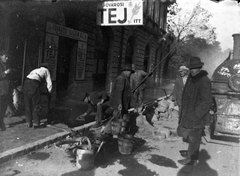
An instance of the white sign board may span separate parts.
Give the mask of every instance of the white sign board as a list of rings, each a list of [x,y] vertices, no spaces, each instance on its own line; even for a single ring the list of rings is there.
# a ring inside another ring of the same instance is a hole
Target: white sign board
[[[79,40],[87,42],[88,36],[88,34],[84,33],[80,31],[79,31],[56,24],[55,23],[47,22],[46,31],[47,32],[57,35],[69,38],[76,39],[74,40]]]
[[[48,63],[49,64],[49,68],[51,75],[52,80],[55,81],[56,79],[56,70],[57,64],[58,50],[59,36],[54,35],[46,33],[45,43],[44,58],[44,62]]]
[[[128,1],[110,1],[100,2],[98,3],[97,12],[97,24],[103,26],[117,26],[122,25],[120,26],[127,25],[143,25],[143,1],[141,0],[132,0]]]
[[[85,72],[86,59],[87,47],[87,43],[85,42],[78,41],[77,56],[76,71],[76,80],[84,80]]]

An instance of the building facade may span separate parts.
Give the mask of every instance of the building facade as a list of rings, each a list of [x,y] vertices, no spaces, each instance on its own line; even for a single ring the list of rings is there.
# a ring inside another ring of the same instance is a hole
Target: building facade
[[[143,25],[101,26],[97,24],[97,5],[104,1],[44,1],[36,0],[34,1],[27,1],[1,2],[0,5],[1,32],[0,36],[1,40],[0,47],[7,50],[11,53],[12,57],[10,64],[17,70],[17,78],[21,83],[28,73],[42,62],[46,62],[50,63],[50,69],[54,85],[53,92],[53,97],[60,98],[65,96],[81,98],[86,92],[90,92],[94,90],[105,90],[110,93],[113,84],[120,71],[121,67],[126,63],[135,64],[136,68],[149,72],[161,61],[160,65],[154,72],[154,73],[147,81],[147,86],[157,86],[161,84],[167,65],[168,60],[165,56],[169,51],[171,40],[162,40],[165,33],[167,11],[167,7],[173,2],[169,0],[143,0]]]

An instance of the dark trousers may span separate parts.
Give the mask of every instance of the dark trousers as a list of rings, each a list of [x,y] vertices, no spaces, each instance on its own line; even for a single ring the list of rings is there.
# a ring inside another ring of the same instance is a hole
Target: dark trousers
[[[98,106],[97,109],[96,116],[95,120],[98,122],[99,122],[103,119],[103,115],[105,115],[105,118],[107,118],[111,116],[113,112],[113,110],[108,104],[108,102],[104,102],[104,103]]]
[[[10,99],[10,97],[7,93],[6,95],[1,95],[0,98],[0,125],[1,127],[4,126],[4,121],[5,113],[7,109],[8,104]]]
[[[137,90],[132,94],[131,101],[131,107],[136,108],[141,107],[143,103],[143,89],[139,89]]]
[[[201,140],[203,129],[204,128],[196,128],[191,130],[190,130],[189,134],[187,138],[188,144],[189,142],[188,149],[188,155],[191,160],[198,160],[199,156],[199,152]]]
[[[29,126],[35,125],[33,126],[39,126],[40,124],[40,120],[39,115],[41,107],[40,104],[40,84],[38,81],[34,80],[27,79],[26,81],[25,79],[23,90],[24,94],[24,98],[25,110],[26,120]]]

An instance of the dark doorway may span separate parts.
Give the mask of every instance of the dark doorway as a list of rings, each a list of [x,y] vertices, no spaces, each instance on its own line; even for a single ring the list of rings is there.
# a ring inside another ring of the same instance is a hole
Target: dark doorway
[[[56,93],[57,98],[63,98],[67,96],[68,94],[69,77],[70,60],[74,57],[74,51],[73,53],[74,45],[75,45],[77,41],[75,40],[63,37],[61,37],[59,41],[59,50],[57,63],[56,80]]]
[[[97,33],[95,55],[94,54],[95,58],[94,61],[95,69],[93,72],[93,77],[94,85],[93,90],[96,91],[100,91],[105,90],[107,73],[108,63],[108,56],[109,42],[108,29],[104,27],[98,27]]]

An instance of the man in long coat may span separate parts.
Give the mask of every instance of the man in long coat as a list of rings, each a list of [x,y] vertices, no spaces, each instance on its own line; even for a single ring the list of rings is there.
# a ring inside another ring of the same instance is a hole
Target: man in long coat
[[[6,51],[1,51],[0,56],[0,128],[2,131],[6,130],[6,127],[4,123],[4,118],[6,110],[11,98],[11,93],[9,76],[8,75],[13,71],[10,69],[8,69],[6,64],[8,60],[9,55],[8,54]]]
[[[127,114],[130,107],[131,91],[130,83],[129,80],[130,74],[134,72],[132,69],[131,65],[125,65],[121,70],[122,72],[117,78],[113,86],[110,98],[109,104],[114,110],[114,115],[117,111],[121,111],[123,115],[124,114]]]
[[[183,91],[182,100],[182,108],[178,130],[178,135],[186,139],[189,144],[187,151],[182,151],[181,155],[187,158],[177,161],[181,164],[186,165],[193,165],[197,163],[198,157],[201,140],[201,138],[207,118],[211,118],[209,113],[211,106],[212,102],[211,87],[211,83],[209,78],[207,77],[208,73],[201,68],[204,64],[199,57],[190,57],[190,63],[188,67],[190,69],[190,73]]]
[[[189,71],[189,69],[185,66],[180,66],[179,70],[177,71],[179,71],[179,75],[180,75],[175,81],[174,90],[173,88],[172,97],[172,101],[174,102],[174,106],[178,106],[179,110],[179,116],[181,111],[182,105],[182,94],[185,83],[186,83]]]

